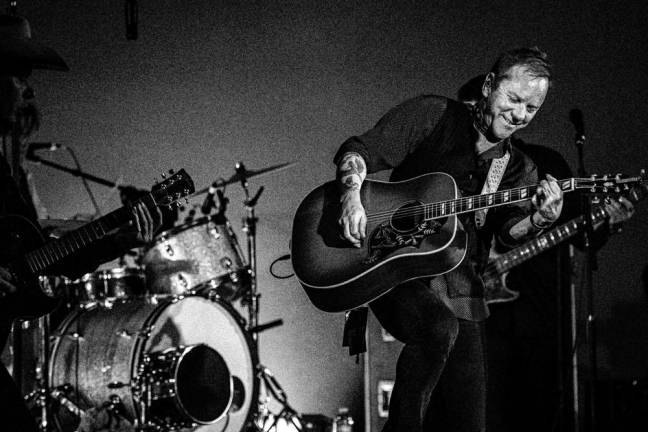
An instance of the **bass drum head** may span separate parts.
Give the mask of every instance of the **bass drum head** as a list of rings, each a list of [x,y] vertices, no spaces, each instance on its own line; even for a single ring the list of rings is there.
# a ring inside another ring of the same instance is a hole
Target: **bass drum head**
[[[194,296],[168,303],[156,318],[153,328],[144,348],[145,352],[162,351],[172,347],[204,344],[212,348],[225,360],[233,381],[233,400],[227,413],[217,421],[208,425],[203,425],[191,430],[203,432],[241,432],[247,421],[251,421],[258,399],[258,390],[255,378],[256,357],[252,352],[250,339],[243,329],[242,319],[231,306]]]
[[[54,387],[69,383],[73,388],[70,398],[83,409],[98,408],[114,394],[120,397],[131,420],[138,413],[129,387],[111,388],[110,383],[129,383],[137,374],[145,354],[159,352],[180,347],[202,344],[212,349],[224,360],[232,379],[232,401],[227,413],[213,423],[186,430],[194,430],[204,432],[240,432],[253,416],[258,399],[258,389],[255,374],[257,359],[251,348],[251,341],[244,329],[240,316],[228,305],[198,297],[188,297],[178,300],[166,300],[156,305],[141,300],[117,304],[111,309],[98,308],[72,313],[60,327],[50,362],[50,384]],[[57,419],[62,431],[74,430],[77,424],[68,413],[60,412]],[[179,383],[185,393],[190,391],[186,386],[193,386],[191,381]]]

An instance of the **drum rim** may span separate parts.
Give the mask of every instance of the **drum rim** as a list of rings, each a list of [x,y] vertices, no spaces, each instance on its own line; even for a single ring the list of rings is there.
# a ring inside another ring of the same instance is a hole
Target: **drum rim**
[[[225,221],[225,223],[216,223],[214,217],[203,216],[190,222],[179,225],[164,231],[156,235],[156,236],[151,242],[149,249],[157,245],[162,242],[169,240],[169,238],[189,229],[198,226],[207,224],[212,222],[215,226],[219,226],[230,227],[229,221]]]
[[[87,273],[76,279],[71,280],[68,278],[63,280],[65,284],[70,284],[84,283],[98,280],[98,281],[110,279],[116,279],[121,277],[136,276],[143,279],[145,276],[143,266],[124,266],[122,267],[116,267],[111,269],[99,270]]]

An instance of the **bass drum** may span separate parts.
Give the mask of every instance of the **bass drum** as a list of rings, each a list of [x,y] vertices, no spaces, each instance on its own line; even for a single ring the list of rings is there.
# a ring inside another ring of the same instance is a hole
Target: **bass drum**
[[[173,388],[164,395],[165,403],[160,405],[160,398],[152,397],[156,403],[149,412],[149,420],[159,421],[162,413],[173,421],[178,419],[199,425],[196,430],[202,432],[239,432],[254,415],[258,398],[258,389],[255,377],[257,359],[251,347],[251,340],[244,330],[242,318],[229,305],[199,297],[187,297],[179,300],[165,300],[156,305],[145,301],[134,301],[115,304],[111,310],[99,307],[72,312],[56,331],[50,362],[50,385],[54,388],[73,388],[66,396],[83,410],[100,407],[117,396],[123,405],[122,412],[131,421],[138,417],[139,409],[130,386],[132,382],[142,381],[142,371],[154,365],[153,377],[170,377],[165,383],[156,382],[153,388],[158,390],[172,384]],[[71,414],[62,407],[56,417],[61,429],[67,431],[76,429],[78,420],[71,421]],[[227,386],[223,386],[223,377],[228,377]]]

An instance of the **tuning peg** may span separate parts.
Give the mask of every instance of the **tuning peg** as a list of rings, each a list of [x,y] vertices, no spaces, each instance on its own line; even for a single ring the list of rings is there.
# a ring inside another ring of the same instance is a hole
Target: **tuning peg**
[[[175,174],[175,173],[174,169],[169,169],[169,174],[171,175]]]

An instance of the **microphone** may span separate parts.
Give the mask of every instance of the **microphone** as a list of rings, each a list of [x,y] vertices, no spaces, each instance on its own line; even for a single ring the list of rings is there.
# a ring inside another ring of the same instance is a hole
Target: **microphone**
[[[205,215],[210,215],[211,209],[215,207],[214,197],[217,191],[216,182],[209,186],[208,192],[203,203],[201,207],[201,212]]]
[[[55,151],[64,147],[62,144],[53,142],[32,142],[27,145],[27,149],[26,156],[27,159],[33,159],[35,156],[35,152],[41,150]]]
[[[569,114],[569,118],[575,128],[576,132],[575,140],[576,144],[582,146],[585,141],[585,134],[584,127],[583,114],[580,109],[575,108],[575,109],[570,110]]]

